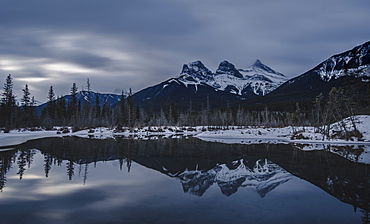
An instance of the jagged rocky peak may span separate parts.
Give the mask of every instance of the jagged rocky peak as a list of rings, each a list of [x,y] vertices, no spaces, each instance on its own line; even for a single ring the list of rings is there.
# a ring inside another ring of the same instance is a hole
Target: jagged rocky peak
[[[225,74],[234,76],[238,78],[243,78],[243,75],[237,70],[233,64],[228,62],[229,61],[225,61],[221,62],[217,70],[216,71],[216,75]]]
[[[256,59],[256,60],[253,64],[252,66],[257,67],[261,67],[266,66],[258,59]]]
[[[257,59],[250,68],[254,70],[262,70],[268,73],[276,74],[276,75],[280,76],[285,77],[284,75],[280,73],[275,71],[266,65],[262,63],[259,59]]]
[[[207,80],[211,77],[213,77],[213,73],[207,68],[205,66],[201,61],[197,61],[193,62],[186,64],[183,65],[182,71],[180,74],[180,76],[186,75],[187,76],[191,76],[195,78],[197,78],[201,80]]]

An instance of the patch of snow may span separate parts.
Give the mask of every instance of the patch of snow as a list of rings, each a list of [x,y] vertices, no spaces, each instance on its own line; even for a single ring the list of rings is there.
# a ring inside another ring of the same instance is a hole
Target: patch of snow
[[[57,136],[57,131],[19,131],[13,130],[8,133],[0,133],[0,145],[1,147],[15,145],[21,144],[29,140],[49,137],[53,137]]]

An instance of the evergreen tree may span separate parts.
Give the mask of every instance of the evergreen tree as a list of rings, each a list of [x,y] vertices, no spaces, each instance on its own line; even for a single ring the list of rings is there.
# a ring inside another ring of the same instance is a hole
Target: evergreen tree
[[[22,99],[21,97],[21,102],[22,102],[21,106],[26,107],[32,106],[31,105],[31,101],[29,89],[27,84],[26,84],[24,89],[22,89],[23,95]]]
[[[48,94],[48,101],[49,103],[54,101],[55,100],[55,96],[53,88],[53,86],[50,86],[50,88]]]
[[[15,95],[13,93],[13,80],[10,74],[9,74],[6,79],[6,82],[4,84],[4,93],[2,93],[2,104],[3,104],[8,107],[16,106],[15,105]]]
[[[13,93],[13,80],[10,74],[6,77],[6,81],[4,84],[4,92],[0,95],[2,95],[1,102],[1,123],[5,126],[9,127],[13,127],[15,124],[15,111],[16,109],[15,96]]]
[[[43,125],[48,129],[50,129],[52,126],[54,122],[55,124],[54,118],[56,118],[55,103],[55,96],[53,88],[53,86],[50,86],[47,97],[48,101],[48,102],[45,108],[43,108],[41,116],[43,121]]]
[[[125,107],[125,98],[123,90],[122,89],[121,96],[119,106],[119,123],[122,124],[124,123],[124,119],[125,119],[124,115]]]
[[[134,103],[132,96],[132,94],[133,96],[132,91],[130,87],[127,99],[127,125],[131,127],[133,126],[135,122],[135,118]]]
[[[22,109],[20,115],[21,115],[19,120],[21,121],[22,126],[28,126],[33,124],[34,122],[34,118],[33,120],[34,114],[33,105],[32,101],[30,97],[30,92],[27,84],[26,84],[24,89],[22,89],[23,95],[21,99],[21,103]]]
[[[315,118],[317,126],[318,126],[322,125],[321,120],[322,122],[322,117],[321,115],[322,111],[321,107],[322,108],[321,104],[323,99],[323,94],[321,93],[315,97],[314,108],[315,106],[316,114]]]
[[[63,96],[59,96],[55,103],[55,107],[56,121],[58,124],[59,125],[66,125],[66,121],[65,123],[67,113],[66,102],[64,97]]]
[[[100,105],[99,94],[97,91],[95,99],[94,113],[95,111],[95,117],[99,119],[101,115],[101,110]]]
[[[68,112],[71,119],[73,116],[77,116],[78,109],[77,106],[77,93],[78,89],[75,82],[74,84],[73,82],[72,87],[70,92],[71,94],[71,99],[68,106]]]
[[[87,91],[88,92],[87,95],[88,93],[87,98],[88,103],[91,103],[91,84],[89,78],[87,78]]]

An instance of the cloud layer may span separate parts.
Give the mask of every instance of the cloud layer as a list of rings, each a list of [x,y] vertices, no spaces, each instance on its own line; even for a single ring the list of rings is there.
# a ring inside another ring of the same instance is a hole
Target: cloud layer
[[[132,88],[136,91],[178,75],[183,64],[199,59],[214,72],[220,61],[227,60],[235,64],[237,68],[246,68],[258,58],[274,69],[290,77],[296,77],[332,55],[349,49],[370,39],[370,31],[368,27],[370,2],[366,0],[344,1],[346,0],[304,1],[285,0],[277,1],[269,0],[255,1],[233,0],[228,1],[214,0],[195,1],[149,0],[122,1],[110,0],[103,1],[93,0],[68,1],[54,0],[12,1],[0,0],[0,79],[4,80],[11,73],[15,83],[14,90],[20,98],[22,89],[27,82],[32,92],[39,101],[45,101],[49,86],[53,85],[57,95],[68,94],[70,88],[75,81],[81,90],[86,84],[86,79],[90,78],[93,90],[101,92],[110,92],[117,88],[124,89]]]

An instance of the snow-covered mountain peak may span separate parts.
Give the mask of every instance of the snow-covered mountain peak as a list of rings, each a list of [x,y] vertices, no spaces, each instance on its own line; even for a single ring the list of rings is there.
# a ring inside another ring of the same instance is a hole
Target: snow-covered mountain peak
[[[370,67],[370,41],[358,46],[357,46],[350,50],[340,54],[335,55],[331,57],[319,65],[314,70],[320,77],[324,81],[329,81],[346,75],[358,77],[367,77],[363,80],[368,82],[370,75],[369,69]]]
[[[262,74],[266,76],[276,77],[278,78],[282,78],[285,80],[287,80],[287,78],[282,74],[273,70],[273,69],[268,66],[264,64],[258,59],[251,65],[251,66],[246,69],[239,69],[239,71],[247,73],[245,75],[253,76],[256,74]],[[251,74],[248,74],[249,73]],[[252,74],[253,73],[255,74]]]
[[[221,62],[217,70],[216,71],[216,75],[223,74],[225,74],[237,77],[238,78],[243,78],[243,76],[235,67],[235,66],[227,61],[222,61],[224,62]]]
[[[256,59],[256,60],[251,67],[255,68],[259,68],[263,69],[268,70],[271,72],[274,72],[272,69],[265,65],[258,59]]]
[[[181,72],[179,78],[185,81],[196,82],[208,82],[213,80],[214,74],[207,68],[204,65],[201,61],[197,61],[186,64],[184,64]]]

